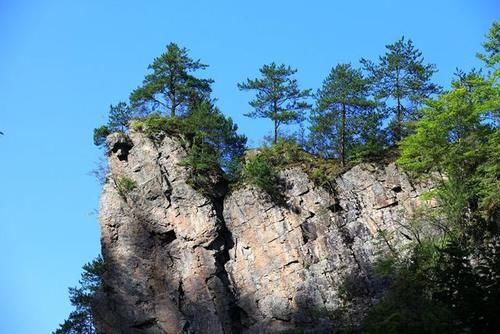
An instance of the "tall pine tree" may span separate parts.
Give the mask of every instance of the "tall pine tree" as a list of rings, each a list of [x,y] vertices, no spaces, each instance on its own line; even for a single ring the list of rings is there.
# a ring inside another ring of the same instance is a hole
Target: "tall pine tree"
[[[289,66],[282,65],[276,65],[274,62],[268,65],[265,65],[259,70],[262,76],[262,79],[248,79],[243,83],[238,83],[239,90],[257,90],[256,98],[248,103],[256,110],[244,115],[253,118],[267,118],[272,120],[274,124],[274,143],[276,143],[279,135],[279,129],[282,124],[298,123],[304,119],[303,112],[312,106],[305,99],[310,96],[310,90],[300,90],[298,86],[297,80],[292,77],[297,71]]]
[[[436,71],[435,64],[425,64],[421,52],[415,48],[413,42],[402,37],[401,39],[392,44],[386,46],[387,52],[379,58],[378,64],[363,58],[361,61],[367,71],[372,79],[375,95],[379,99],[386,103],[386,108],[387,114],[391,117],[389,126],[392,134],[393,141],[396,142],[400,140],[409,133],[409,124],[419,118],[418,108],[422,105],[423,101],[433,95],[440,92],[440,87],[430,81],[432,76]]]
[[[376,105],[373,101],[369,99],[370,91],[369,83],[360,70],[352,68],[351,64],[340,64],[333,68],[323,84],[322,88],[316,93],[316,107],[313,111],[311,116],[310,139],[317,153],[325,157],[338,158],[344,166],[351,157],[352,151],[363,129],[362,119],[367,118],[373,112]]]
[[[208,98],[211,91],[211,84],[214,80],[197,78],[190,73],[209,67],[198,60],[191,59],[186,48],[180,48],[176,43],[170,43],[167,47],[166,52],[154,59],[153,63],[147,68],[153,72],[146,76],[141,87],[139,87],[131,93],[130,99],[133,106],[145,107],[149,111],[155,111],[159,108],[161,112],[168,113],[173,117],[177,115],[179,111],[184,111],[191,105]]]

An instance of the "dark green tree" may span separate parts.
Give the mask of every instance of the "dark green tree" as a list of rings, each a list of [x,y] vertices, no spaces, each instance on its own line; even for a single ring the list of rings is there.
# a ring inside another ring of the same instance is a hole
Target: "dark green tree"
[[[253,118],[267,118],[273,121],[274,125],[274,144],[278,139],[280,125],[285,124],[298,123],[304,119],[303,112],[312,106],[306,100],[310,95],[310,90],[300,90],[298,86],[297,80],[292,77],[297,71],[289,66],[282,65],[276,65],[274,62],[268,65],[265,65],[259,70],[263,78],[249,79],[242,83],[238,83],[239,90],[253,90],[257,91],[256,98],[248,103],[256,110],[244,115]]]
[[[110,105],[110,109],[108,119],[108,126],[113,133],[118,131],[123,132],[128,128],[128,122],[135,117],[134,112],[125,102],[119,102],[116,106]]]
[[[230,117],[225,117],[223,113],[215,106],[208,102],[202,102],[193,108],[192,112],[183,121],[184,125],[193,135],[192,146],[188,156],[192,166],[196,168],[200,172],[204,172],[204,169],[222,168],[226,175],[231,180],[236,178],[240,167],[240,161],[245,151],[247,138],[243,135],[237,133],[237,126]]]
[[[125,132],[128,127],[128,122],[136,116],[134,108],[133,109],[124,102],[120,102],[116,105],[110,105],[110,108],[108,116],[108,123],[98,128],[94,128],[94,144],[97,146],[102,146],[105,142],[108,135],[114,132]]]
[[[92,305],[94,301],[94,297],[98,289],[102,288],[102,276],[104,272],[104,260],[100,256],[91,262],[84,265],[80,282],[79,280],[80,288],[69,288],[70,302],[75,308],[75,310],[71,312],[67,320],[65,320],[53,334],[98,334],[98,332],[94,326],[94,317],[92,311]]]
[[[214,81],[210,79],[201,79],[194,76],[190,73],[209,67],[198,60],[194,60],[188,56],[188,50],[185,48],[180,48],[176,43],[169,43],[166,48],[166,52],[154,59],[153,63],[147,68],[153,72],[145,77],[143,84],[131,93],[130,100],[133,106],[145,108],[149,111],[154,111],[159,110],[164,113],[169,113],[172,117],[176,116],[179,111],[183,112],[191,105],[208,98],[211,92],[210,84]]]
[[[379,57],[378,64],[363,58],[361,61],[371,78],[376,98],[381,100],[386,103],[386,109],[387,113],[391,118],[389,127],[390,127],[394,142],[399,141],[409,133],[409,124],[419,118],[418,109],[426,99],[435,94],[440,92],[440,87],[431,82],[431,77],[436,71],[435,65],[431,64],[425,64],[421,52],[415,48],[413,42],[402,37],[401,39],[392,44],[386,46],[387,51],[384,56]]]
[[[365,131],[361,126],[368,123],[363,123],[362,119],[375,111],[376,103],[369,99],[370,89],[368,80],[364,78],[361,71],[353,68],[350,64],[340,64],[333,68],[316,95],[316,108],[312,111],[311,119],[310,136],[316,151],[324,157],[333,158],[339,158],[343,166],[352,156],[352,151],[361,133]]]

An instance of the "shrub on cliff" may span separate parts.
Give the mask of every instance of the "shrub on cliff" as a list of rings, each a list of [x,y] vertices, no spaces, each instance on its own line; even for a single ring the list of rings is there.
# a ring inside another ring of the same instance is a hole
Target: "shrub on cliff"
[[[213,106],[210,102],[203,102],[196,106],[184,116],[176,118],[170,117],[164,117],[157,114],[134,120],[131,124],[136,131],[141,131],[153,140],[162,140],[165,135],[177,136],[187,149],[187,155],[182,164],[191,168],[193,173],[199,176],[212,171],[224,171],[226,176],[230,180],[236,179],[239,173],[241,158],[245,150],[246,137],[237,133],[238,126],[233,123],[232,119],[224,116],[217,107]]]
[[[286,168],[299,167],[305,171],[313,182],[329,191],[333,190],[332,186],[332,182],[342,169],[339,162],[333,159],[327,159],[316,156],[305,151],[292,139],[288,139],[278,138],[277,142],[269,146],[257,150],[252,154],[247,154],[246,162],[243,169],[242,176],[243,181],[256,186],[271,194],[277,194],[282,187],[278,172]]]

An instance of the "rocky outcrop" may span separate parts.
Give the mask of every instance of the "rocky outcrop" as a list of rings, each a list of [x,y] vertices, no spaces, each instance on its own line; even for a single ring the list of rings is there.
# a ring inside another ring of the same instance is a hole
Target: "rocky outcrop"
[[[188,185],[188,170],[178,164],[187,155],[179,140],[167,136],[160,142],[154,142],[139,133],[131,132],[128,136],[116,134],[108,137],[110,174],[101,199],[102,250],[106,265],[105,286],[99,293],[95,307],[97,327],[105,333],[272,333],[301,331],[312,333],[330,333],[357,322],[367,306],[379,297],[384,285],[371,275],[372,264],[379,254],[400,246],[413,237],[403,226],[420,202],[418,197],[428,186],[414,184],[392,164],[385,166],[365,164],[354,167],[337,178],[334,194],[314,185],[299,167],[282,171],[285,188],[283,201],[276,203],[267,194],[251,186],[243,186],[226,195],[219,184],[213,196],[205,196]],[[379,238],[380,231],[384,231],[385,238]]]

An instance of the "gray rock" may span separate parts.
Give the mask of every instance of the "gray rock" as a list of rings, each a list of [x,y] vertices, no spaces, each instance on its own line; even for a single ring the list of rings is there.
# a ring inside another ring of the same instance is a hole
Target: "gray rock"
[[[372,276],[372,266],[378,255],[390,250],[378,237],[378,231],[385,230],[392,238],[389,245],[400,248],[409,241],[404,226],[417,206],[422,204],[418,198],[430,185],[415,185],[393,165],[360,164],[336,178],[335,195],[315,185],[299,167],[283,171],[281,176],[286,182],[285,203],[276,204],[262,191],[251,186],[243,186],[226,195],[222,192],[216,196],[205,196],[188,185],[189,170],[178,163],[187,155],[178,140],[167,136],[158,144],[133,130],[128,136],[115,134],[108,137],[110,176],[103,190],[100,215],[102,250],[106,265],[105,286],[99,293],[95,305],[97,328],[106,333],[273,333],[301,331],[308,333],[331,333],[356,323],[364,316],[367,307],[380,297],[384,285]],[[131,180],[134,187],[119,190],[120,180]]]

